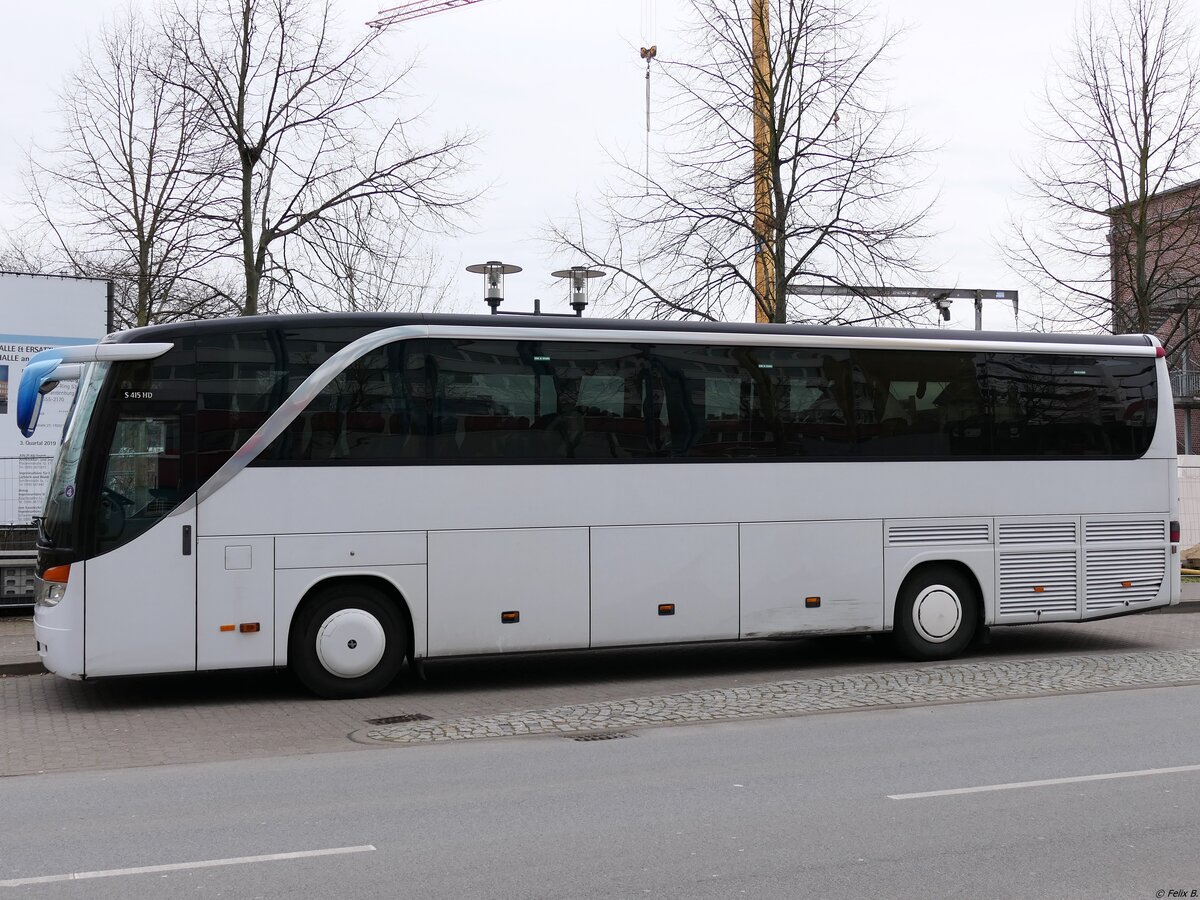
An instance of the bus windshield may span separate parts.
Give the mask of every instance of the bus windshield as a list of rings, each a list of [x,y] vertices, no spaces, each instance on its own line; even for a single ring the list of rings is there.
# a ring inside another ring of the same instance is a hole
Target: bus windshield
[[[41,530],[41,538],[52,546],[58,546],[70,534],[74,503],[77,492],[77,472],[84,448],[84,439],[102,386],[111,366],[110,362],[95,362],[86,367],[65,426],[63,438],[49,487]]]

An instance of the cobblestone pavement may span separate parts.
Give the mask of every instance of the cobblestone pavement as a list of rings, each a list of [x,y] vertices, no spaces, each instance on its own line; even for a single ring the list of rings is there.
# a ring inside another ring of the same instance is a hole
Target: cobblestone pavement
[[[1081,656],[996,663],[986,662],[763,683],[745,687],[699,691],[464,718],[448,722],[418,722],[365,729],[366,739],[411,744],[529,735],[599,733],[641,726],[679,724],[880,707],[968,701],[1111,689],[1200,683],[1200,649],[1099,656]]]
[[[833,702],[836,680],[857,676],[887,679],[889,696],[908,696],[907,702],[937,702],[912,676],[962,667],[985,666],[991,687],[1044,671],[1037,666],[1066,658],[1083,670],[1098,658],[1131,673],[1174,671],[1165,683],[1194,677],[1194,661],[1173,651],[1200,651],[1200,615],[1144,615],[1085,624],[1044,625],[993,629],[991,642],[951,666],[898,661],[883,645],[867,639],[839,638],[522,655],[431,662],[425,668],[426,680],[404,679],[381,697],[338,702],[315,700],[286,675],[262,671],[113,679],[79,683],[44,674],[0,677],[0,776],[94,768],[113,768],[342,751],[377,752],[398,747],[394,742],[366,739],[370,719],[422,713],[443,726],[471,719],[517,719],[523,711],[602,708],[611,712],[604,727],[625,727],[610,715],[628,698],[646,698],[660,704],[677,695],[815,697]],[[1105,684],[1059,680],[1050,690],[1092,690]],[[958,685],[960,692],[979,688],[982,673]],[[755,715],[792,712],[768,705]],[[842,692],[867,689],[845,680]]]
[[[32,617],[27,615],[17,615],[11,610],[5,609],[0,616],[0,666],[6,667],[14,665],[22,666],[40,662],[32,632]]]

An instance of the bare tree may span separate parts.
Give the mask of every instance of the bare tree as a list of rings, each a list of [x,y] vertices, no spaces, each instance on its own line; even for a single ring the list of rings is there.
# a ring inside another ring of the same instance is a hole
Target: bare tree
[[[309,305],[307,267],[328,261],[330,244],[375,248],[392,237],[377,228],[353,229],[386,214],[395,233],[442,225],[467,200],[450,185],[472,140],[464,133],[418,144],[413,121],[390,116],[404,72],[381,79],[374,74],[376,32],[346,45],[337,40],[329,1],[310,3],[300,0],[197,0],[193,5],[173,9],[168,31],[178,69],[166,77],[202,107],[207,129],[225,145],[227,166],[220,170],[226,189],[221,222],[245,283],[243,313],[252,315],[262,309]],[[345,210],[367,206],[371,216],[348,214]]]
[[[896,32],[878,29],[857,0],[772,0],[759,4],[733,0],[689,0],[693,21],[684,58],[662,61],[674,117],[664,128],[671,147],[656,167],[661,177],[625,164],[622,186],[606,199],[600,243],[591,242],[581,222],[551,226],[551,239],[594,264],[612,268],[619,276],[612,288],[625,315],[729,319],[755,307],[771,322],[794,320],[844,321],[924,315],[928,305],[900,311],[881,301],[839,298],[794,299],[788,311],[787,285],[797,280],[849,284],[879,284],[916,268],[916,248],[927,207],[912,205],[913,169],[923,150],[898,131],[896,112],[887,106],[879,73]],[[769,187],[769,210],[755,209],[755,175],[765,169]],[[754,260],[760,248],[767,249],[769,278],[756,286]],[[755,28],[767,33],[765,60],[755,56]]]
[[[1025,171],[1030,186],[1031,214],[1014,224],[1007,251],[1014,267],[1041,288],[1053,305],[1042,313],[1050,327],[1159,333],[1173,357],[1196,333],[1196,323],[1183,314],[1200,287],[1200,190],[1186,185],[1197,177],[1200,160],[1200,84],[1195,33],[1174,0],[1115,0],[1103,8],[1088,7],[1077,26],[1071,51],[1044,93],[1045,120],[1037,130],[1043,147],[1041,157]]]
[[[29,153],[27,188],[37,227],[50,238],[62,265],[77,273],[114,280],[119,284],[116,316],[120,325],[137,326],[226,310],[221,294],[205,280],[205,267],[213,261],[212,229],[206,220],[216,184],[210,161],[195,100],[155,74],[175,66],[155,32],[131,8],[103,27],[61,95],[63,122],[57,145]]]
[[[308,285],[288,285],[288,293],[297,298],[312,296],[319,298],[319,308],[358,312],[369,311],[418,310],[437,313],[447,301],[450,281],[436,252],[421,240],[422,235],[412,230],[396,229],[387,212],[372,202],[340,206],[312,224],[299,247],[307,264],[300,264],[288,258],[288,248],[283,249],[281,271],[285,277],[303,271]]]

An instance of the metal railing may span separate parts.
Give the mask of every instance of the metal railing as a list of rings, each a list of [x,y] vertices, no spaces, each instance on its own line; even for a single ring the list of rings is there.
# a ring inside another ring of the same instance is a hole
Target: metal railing
[[[1172,393],[1173,397],[1180,398],[1195,398],[1200,397],[1200,371],[1174,371],[1170,373]]]

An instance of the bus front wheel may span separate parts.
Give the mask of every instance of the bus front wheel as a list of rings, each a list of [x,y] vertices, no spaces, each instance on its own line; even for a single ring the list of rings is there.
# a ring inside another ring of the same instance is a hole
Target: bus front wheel
[[[372,696],[384,690],[399,673],[406,655],[405,632],[397,606],[383,591],[369,585],[347,584],[324,589],[305,605],[291,631],[289,647],[289,665],[302,684],[318,696],[332,699]]]
[[[979,627],[979,594],[970,579],[961,572],[949,566],[926,566],[911,574],[905,581],[899,593],[895,611],[893,638],[895,646],[903,655],[916,660],[937,660],[955,658],[966,649]]]

